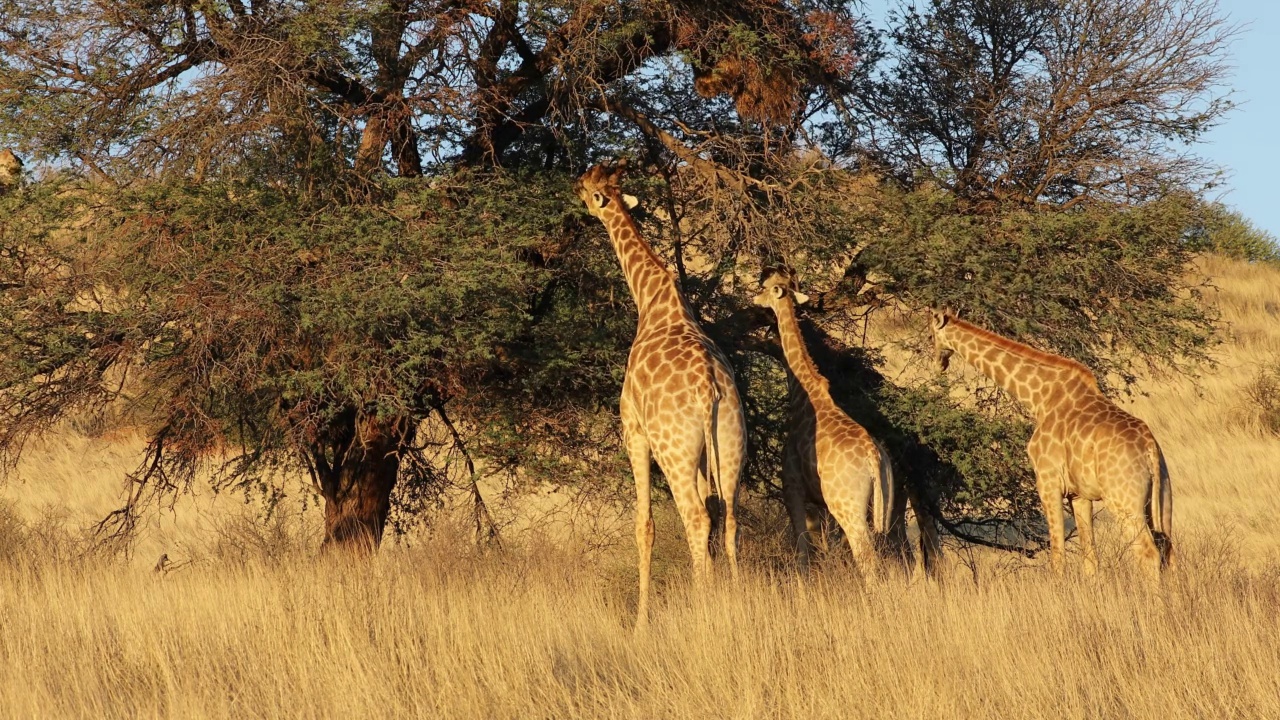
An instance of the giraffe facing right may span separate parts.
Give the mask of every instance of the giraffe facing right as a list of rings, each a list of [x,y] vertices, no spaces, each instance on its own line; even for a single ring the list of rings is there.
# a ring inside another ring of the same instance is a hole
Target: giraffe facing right
[[[936,367],[945,372],[952,354],[957,353],[1033,412],[1037,425],[1027,449],[1036,475],[1036,482],[1049,530],[1052,566],[1060,574],[1063,570],[1065,536],[1063,498],[1070,498],[1084,553],[1086,575],[1098,570],[1093,528],[1093,502],[1104,500],[1117,516],[1142,566],[1153,579],[1172,561],[1172,491],[1163,455],[1147,424],[1113,404],[1102,392],[1092,372],[1076,361],[1031,348],[942,312],[934,311],[932,321]]]

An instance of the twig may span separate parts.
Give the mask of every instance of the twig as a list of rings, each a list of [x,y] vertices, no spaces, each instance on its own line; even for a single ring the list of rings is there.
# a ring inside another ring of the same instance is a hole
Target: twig
[[[444,425],[448,429],[458,451],[462,454],[469,477],[472,496],[477,545],[489,542],[501,548],[501,542],[496,524],[488,510],[478,485],[477,476],[474,462],[459,432],[441,404],[436,404],[435,409]]]

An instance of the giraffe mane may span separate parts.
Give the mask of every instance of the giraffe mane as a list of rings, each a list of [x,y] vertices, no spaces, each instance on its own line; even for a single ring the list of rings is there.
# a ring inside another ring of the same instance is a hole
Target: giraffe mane
[[[1090,369],[1076,360],[1040,350],[1023,343],[1013,340],[964,320],[950,313],[945,313],[949,323],[954,323],[968,331],[978,335],[991,344],[1001,347],[1035,363],[1051,367],[1069,369],[1097,389],[1097,378]]]

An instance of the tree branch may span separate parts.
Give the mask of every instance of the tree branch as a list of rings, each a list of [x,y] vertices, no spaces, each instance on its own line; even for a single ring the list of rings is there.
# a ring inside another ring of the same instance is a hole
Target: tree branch
[[[437,403],[434,408],[450,434],[456,449],[462,454],[470,482],[477,544],[490,543],[501,546],[497,527],[489,511],[478,486],[476,467],[461,435],[445,410],[443,403]]]

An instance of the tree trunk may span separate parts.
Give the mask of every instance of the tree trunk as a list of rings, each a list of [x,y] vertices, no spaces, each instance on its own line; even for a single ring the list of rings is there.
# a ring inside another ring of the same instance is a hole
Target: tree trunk
[[[346,442],[335,443],[330,453],[317,453],[313,458],[320,491],[325,503],[324,548],[347,549],[368,553],[376,549],[382,538],[390,506],[390,497],[398,478],[401,446],[407,439],[394,430],[396,423],[365,421],[357,428],[354,422],[348,430]]]
[[[422,173],[422,162],[417,143],[417,136],[412,124],[411,111],[397,94],[392,94],[384,105],[370,114],[366,121],[356,159],[356,171],[367,178],[384,169],[384,153],[389,142],[399,177],[419,177]]]
[[[391,138],[393,154],[397,164],[397,172],[400,177],[420,177],[422,173],[422,161],[417,145],[417,137],[405,108],[397,118]]]
[[[366,178],[383,169],[383,154],[389,140],[386,117],[380,113],[373,113],[366,120],[356,158],[356,170],[359,175]]]

